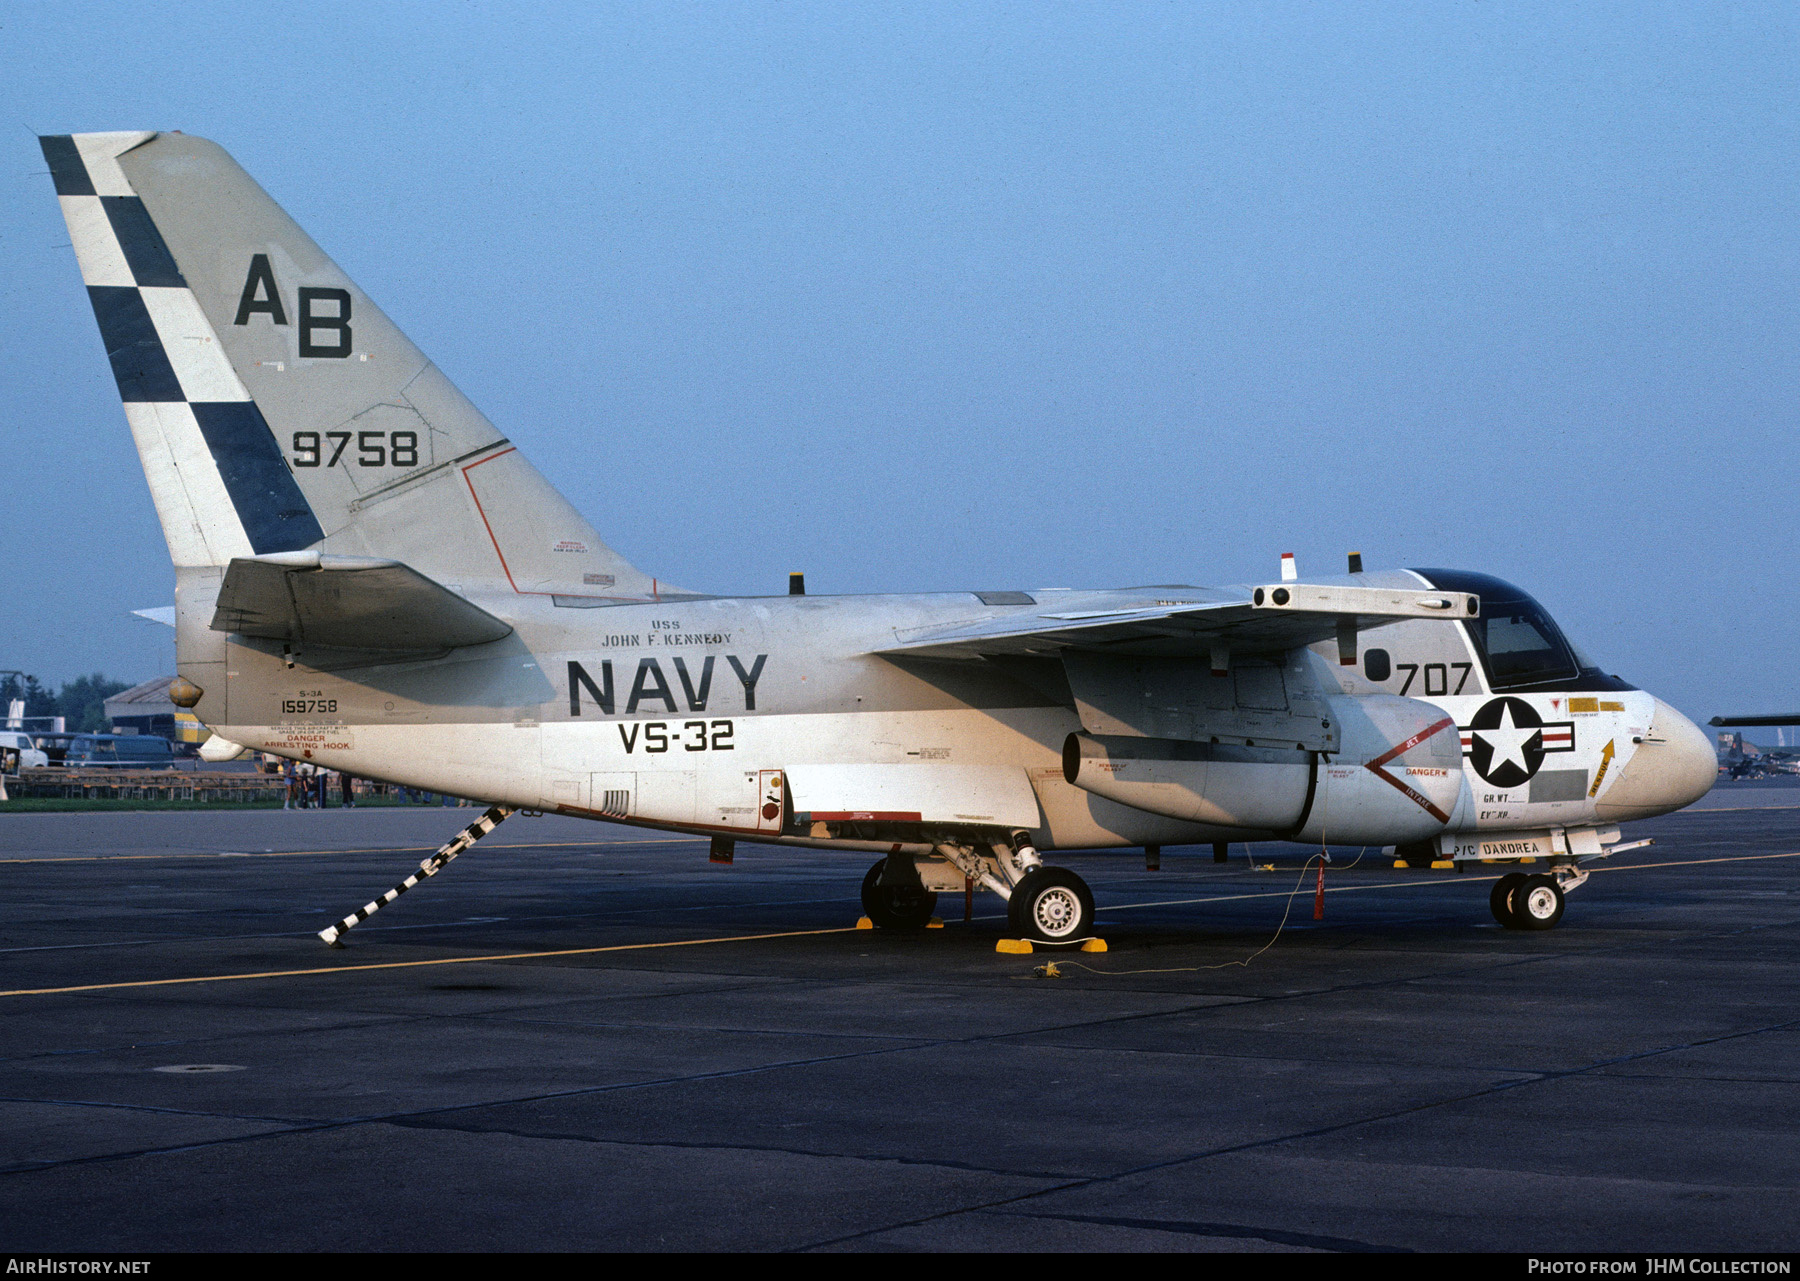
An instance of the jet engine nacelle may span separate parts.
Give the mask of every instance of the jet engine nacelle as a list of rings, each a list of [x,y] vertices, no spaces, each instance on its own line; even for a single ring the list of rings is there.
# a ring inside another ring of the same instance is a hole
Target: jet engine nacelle
[[[1313,764],[1311,752],[1146,737],[1070,734],[1064,745],[1064,777],[1074,786],[1131,807],[1195,823],[1278,833],[1290,831],[1303,821],[1312,784]]]
[[[1384,695],[1360,697],[1339,695],[1326,699],[1339,730],[1339,751],[1331,753],[1180,740],[1071,734],[1064,744],[1064,776],[1069,783],[1128,806],[1195,823],[1274,833],[1298,840],[1387,845],[1423,839],[1444,830],[1465,795],[1458,728],[1442,710],[1420,701]]]

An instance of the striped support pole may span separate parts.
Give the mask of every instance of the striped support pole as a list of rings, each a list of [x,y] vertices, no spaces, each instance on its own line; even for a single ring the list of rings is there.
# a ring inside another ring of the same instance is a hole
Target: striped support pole
[[[328,946],[341,947],[339,940],[344,934],[407,891],[435,874],[461,853],[488,834],[513,812],[511,808],[497,805],[490,808],[479,818],[420,864],[420,869],[378,899],[372,901],[337,923],[319,932],[319,936]]]

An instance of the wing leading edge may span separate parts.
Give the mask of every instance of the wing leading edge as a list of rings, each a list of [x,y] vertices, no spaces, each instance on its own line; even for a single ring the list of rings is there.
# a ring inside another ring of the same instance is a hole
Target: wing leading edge
[[[1065,649],[1110,650],[1123,653],[1168,656],[1204,656],[1224,651],[1246,653],[1286,651],[1403,619],[1430,618],[1449,620],[1476,617],[1480,610],[1479,596],[1466,593],[1286,582],[1247,589],[1239,598],[1200,603],[1167,601],[1146,605],[1019,611],[958,625],[896,632],[897,645],[872,651],[884,655],[969,660],[994,655],[1049,655]]]

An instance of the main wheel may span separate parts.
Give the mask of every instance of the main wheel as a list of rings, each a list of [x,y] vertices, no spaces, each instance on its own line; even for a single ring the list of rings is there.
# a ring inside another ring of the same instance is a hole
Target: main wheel
[[[1565,897],[1560,885],[1553,876],[1542,874],[1529,876],[1514,896],[1513,913],[1518,928],[1530,930],[1547,930],[1553,928],[1562,918],[1565,905]]]
[[[884,929],[909,930],[924,930],[930,920],[938,898],[934,892],[880,883],[886,862],[885,858],[876,862],[866,875],[861,888],[861,899],[865,914],[876,927]]]
[[[1009,923],[1022,938],[1050,943],[1069,942],[1091,937],[1095,913],[1091,892],[1079,876],[1064,868],[1040,867],[1026,874],[1014,888],[1008,906]]]
[[[1490,894],[1490,908],[1496,920],[1505,928],[1520,928],[1514,918],[1515,896],[1527,879],[1524,873],[1514,872],[1503,875],[1494,885]]]

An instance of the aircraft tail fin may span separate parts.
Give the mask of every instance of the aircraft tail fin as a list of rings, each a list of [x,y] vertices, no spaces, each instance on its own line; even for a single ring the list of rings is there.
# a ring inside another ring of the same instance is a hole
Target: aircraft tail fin
[[[235,559],[301,551],[396,560],[439,582],[522,593],[641,600],[671,593],[606,546],[594,530],[260,187],[218,145],[187,134],[138,132],[49,136],[41,140],[93,308],[176,567],[225,567]]]

